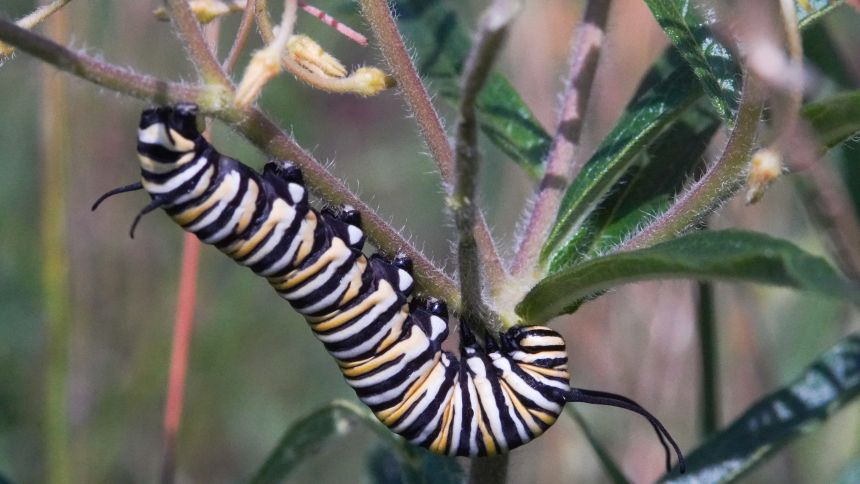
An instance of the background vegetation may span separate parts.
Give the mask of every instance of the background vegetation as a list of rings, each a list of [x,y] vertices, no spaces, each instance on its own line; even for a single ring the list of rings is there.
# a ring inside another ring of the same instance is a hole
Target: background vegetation
[[[135,125],[144,103],[84,83],[20,53],[0,67],[0,336],[0,474],[15,482],[87,482],[152,481],[158,476],[163,452],[162,422],[183,234],[165,217],[157,214],[144,219],[134,241],[127,238],[127,225],[145,201],[141,194],[117,198],[93,214],[88,207],[102,191],[136,179]],[[210,249],[203,248],[198,287],[198,305],[185,394],[185,411],[176,445],[178,481],[230,482],[255,474],[290,426],[332,400],[356,398],[302,320],[258,279]],[[370,98],[325,94],[283,75],[268,86],[259,104],[319,160],[332,161],[331,170],[405,232],[430,257],[451,270],[456,266],[450,243],[457,235],[445,212],[444,197],[435,166],[395,90]],[[686,450],[703,443],[700,403],[701,357],[696,321],[697,282],[663,281],[622,286],[552,323],[568,340],[574,385],[628,394],[661,418]],[[857,312],[843,300],[814,293],[741,284],[716,283],[713,302],[719,354],[717,427],[728,425],[762,397],[794,381],[810,363],[841,341],[843,352],[826,356],[856,380],[857,360],[837,358],[856,350],[844,336],[859,326]],[[73,2],[46,23],[44,35],[107,60],[166,79],[194,79],[196,75],[171,27],[150,14],[161,2]],[[389,437],[358,423],[349,407],[338,404],[306,434],[342,436],[309,443],[289,478],[295,482],[387,481],[457,477],[469,462],[434,459],[391,443]],[[580,2],[547,0],[527,3],[512,27],[498,67],[521,95],[545,130],[552,132],[571,36],[582,13]],[[591,154],[617,121],[645,73],[669,42],[646,5],[638,0],[615,0],[580,150]],[[855,404],[829,417],[818,431],[791,440],[785,449],[746,476],[751,481],[853,481],[860,467],[860,411]],[[712,228],[743,228],[790,240],[805,251],[831,258],[832,239],[812,206],[809,169],[779,180],[758,205],[746,206],[738,196],[709,221]],[[575,419],[562,418],[545,436],[511,454],[509,482],[606,481],[606,471]],[[816,73],[810,101],[859,87],[860,14],[844,5],[804,32],[805,50]],[[484,138],[480,204],[507,261],[514,252],[516,228],[535,180],[507,159],[511,154]],[[663,457],[647,424],[609,409],[577,407],[590,430],[626,474],[638,482],[662,476]],[[309,16],[300,16],[297,29],[310,35],[348,64],[384,64],[374,48],[359,48]],[[845,186],[850,218],[860,204],[859,147],[852,141],[835,147],[822,162]],[[258,168],[264,156],[223,125],[213,123],[213,138],[221,150]],[[320,0],[314,4],[366,33],[368,29],[351,2]],[[444,99],[457,77],[438,76],[428,83],[450,127],[457,116]],[[457,3],[457,20],[470,31],[484,2]],[[0,15],[15,19],[33,11],[33,1],[5,0]],[[222,20],[221,52],[228,51],[239,17]],[[810,411],[810,419],[778,426],[779,439],[826,415]],[[754,441],[735,435],[709,449],[740,449]],[[423,37],[402,26],[421,63]],[[663,144],[664,153],[688,149],[682,136]],[[714,142],[691,157],[718,156],[722,143]],[[851,275],[839,258],[832,263]]]

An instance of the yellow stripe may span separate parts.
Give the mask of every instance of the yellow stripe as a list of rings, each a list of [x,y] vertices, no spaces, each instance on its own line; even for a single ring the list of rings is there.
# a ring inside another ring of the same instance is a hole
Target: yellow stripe
[[[179,225],[184,226],[191,225],[202,213],[224,199],[236,186],[239,183],[238,176],[232,175],[227,175],[222,181],[214,193],[201,203],[175,215],[172,217]]]
[[[447,442],[450,429],[450,422],[454,406],[453,401],[458,387],[454,386],[449,394],[449,396],[443,415],[441,423],[442,427],[440,433],[430,446],[429,449],[433,452],[439,454],[446,454],[448,451]]]
[[[502,379],[500,379],[501,385],[515,408],[517,414],[524,420],[534,438],[542,432],[540,428],[531,416],[528,410],[521,402],[518,397],[516,392]]]
[[[379,284],[378,289],[354,307],[342,312],[330,320],[320,323],[312,325],[312,329],[317,332],[325,332],[338,327],[366,312],[370,311],[371,308],[394,293],[392,286],[386,281],[382,280]]]
[[[274,201],[272,207],[266,220],[260,228],[252,234],[251,238],[237,241],[232,244],[223,251],[233,259],[239,259],[245,256],[258,246],[263,239],[271,232],[278,223],[286,219],[286,215],[291,208],[287,203],[279,199]]]
[[[422,394],[418,390],[424,387],[424,384],[429,381],[432,374],[436,372],[439,367],[440,352],[434,358],[434,364],[430,370],[413,383],[404,395],[399,404],[393,407],[377,412],[376,415],[386,426],[391,427],[398,418],[403,415]]]
[[[194,141],[186,138],[173,129],[171,127],[170,133],[174,142],[175,151],[189,151],[194,149],[195,145]]]
[[[333,238],[329,249],[324,252],[315,262],[306,268],[291,274],[288,279],[281,284],[274,287],[280,291],[291,289],[323,271],[327,265],[341,257],[348,254],[349,250],[341,238]]]
[[[252,218],[256,209],[256,202],[259,192],[259,188],[256,182],[249,180],[248,183],[248,189],[244,198],[242,199],[248,199],[248,202],[242,205],[239,209],[244,210],[244,212],[241,216],[235,229],[233,234],[240,234],[245,231],[252,221]],[[252,194],[249,198],[247,194]]]

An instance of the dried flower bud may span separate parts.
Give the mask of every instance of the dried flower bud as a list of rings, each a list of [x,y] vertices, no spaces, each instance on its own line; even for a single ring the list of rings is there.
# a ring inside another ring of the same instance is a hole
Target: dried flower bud
[[[326,52],[319,44],[309,37],[305,35],[294,35],[287,41],[287,52],[299,65],[313,72],[318,74],[336,78],[342,78],[346,76],[348,72],[346,68],[334,57]]]
[[[217,0],[190,0],[189,6],[197,19],[201,24],[206,24],[218,18],[231,13],[243,11],[245,7],[245,2],[239,1],[227,3]],[[164,7],[160,7],[153,11],[154,16],[159,20],[168,21],[169,17]]]
[[[756,203],[760,201],[768,187],[785,171],[782,161],[781,153],[769,148],[758,150],[752,157],[751,166],[747,181],[748,189],[746,196],[746,201],[747,205]]]

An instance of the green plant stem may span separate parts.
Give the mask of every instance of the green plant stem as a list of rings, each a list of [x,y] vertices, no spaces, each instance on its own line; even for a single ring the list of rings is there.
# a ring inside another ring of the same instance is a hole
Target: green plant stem
[[[566,188],[582,168],[582,161],[577,149],[602,47],[611,0],[592,0],[587,3],[582,22],[572,43],[569,72],[565,87],[563,101],[555,135],[546,162],[546,169],[538,189],[536,201],[528,220],[525,231],[511,269],[513,276],[527,275],[531,271],[540,271],[537,263],[541,249],[556,218],[560,202]]]
[[[69,266],[66,218],[67,155],[70,143],[68,93],[62,79],[45,74],[41,88],[41,126],[42,150],[40,231],[41,241],[41,275],[46,344],[45,357],[43,424],[45,452],[45,483],[62,484],[73,482],[70,433],[68,416],[69,394],[69,347],[73,321],[69,283]],[[61,12],[48,26],[48,32],[60,38],[68,37],[68,19]]]
[[[178,35],[187,51],[190,58],[197,69],[200,76],[206,84],[216,84],[226,86],[232,86],[231,82],[206,40],[200,25],[186,0],[164,0],[165,8]]]
[[[248,1],[243,11],[243,15],[231,48],[225,60],[222,65],[223,70],[229,75],[233,72],[247,40],[249,34],[254,25],[254,21],[256,9],[255,8],[256,4],[252,1]]]
[[[701,360],[700,422],[700,433],[703,438],[713,434],[719,427],[719,380],[718,376],[719,360],[713,285],[707,282],[701,282],[696,284],[697,292],[696,308]]]
[[[416,269],[416,278],[426,293],[447,300],[453,311],[460,311],[460,299],[457,284],[416,249],[369,206],[357,197],[338,179],[332,175],[315,159],[260,111],[256,109],[239,110],[230,108],[229,91],[169,82],[118,67],[70,50],[34,33],[18,27],[8,20],[0,18],[0,39],[71,74],[112,90],[147,101],[163,104],[191,101],[200,105],[202,112],[232,125],[264,153],[283,159],[291,159],[304,170],[309,186],[328,200],[352,205],[362,212],[366,232],[376,246],[390,253],[401,252],[413,259]]]
[[[463,311],[460,316],[467,323],[473,326],[487,320],[487,309],[483,303],[480,260],[479,253],[473,230],[476,219],[476,189],[480,167],[480,155],[478,147],[478,126],[476,114],[476,100],[488,77],[506,36],[509,23],[517,9],[511,0],[495,0],[487,9],[482,16],[476,41],[474,42],[463,71],[462,85],[455,141],[455,181],[453,190],[448,199],[448,206],[452,210],[458,233],[458,261],[460,290],[463,300]],[[518,319],[512,314],[508,320],[512,322]]]
[[[743,187],[749,164],[750,157],[755,145],[757,128],[763,106],[757,80],[749,73],[745,78],[742,97],[739,107],[736,122],[728,141],[719,159],[708,168],[705,174],[678,195],[669,209],[658,217],[649,225],[616,248],[615,252],[628,251],[646,247],[678,236],[690,230]]]
[[[403,42],[403,40],[389,9],[387,0],[360,0],[363,14],[368,21],[390,69],[411,112],[414,116],[431,153],[438,166],[444,182],[449,186],[453,185],[455,177],[454,154],[440,118]],[[479,213],[475,218],[473,229],[475,242],[479,250],[481,264],[493,294],[499,294],[508,284],[508,275],[500,259],[494,242],[483,216]]]

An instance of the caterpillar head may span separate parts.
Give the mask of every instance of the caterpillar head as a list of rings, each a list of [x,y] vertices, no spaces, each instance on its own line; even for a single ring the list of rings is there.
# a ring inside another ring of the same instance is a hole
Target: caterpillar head
[[[146,147],[155,145],[173,152],[186,152],[194,150],[197,140],[200,136],[197,123],[198,106],[192,103],[180,103],[172,107],[160,107],[143,111],[140,120],[138,133],[139,151],[146,151]]]

